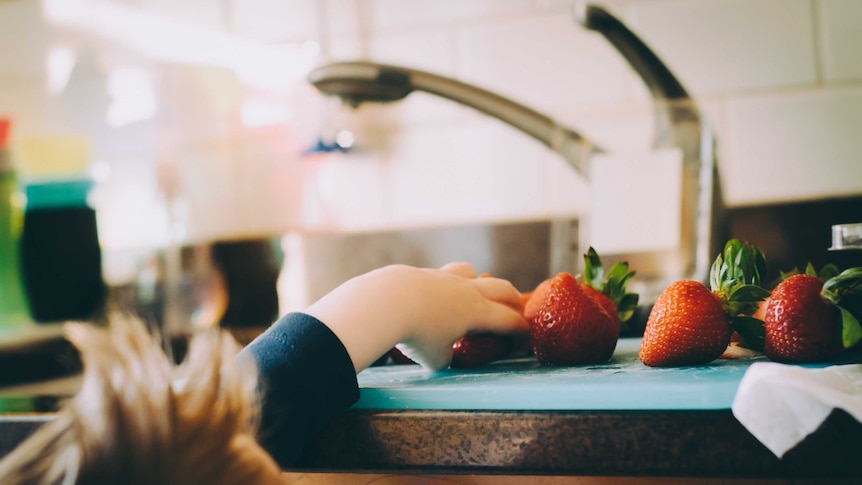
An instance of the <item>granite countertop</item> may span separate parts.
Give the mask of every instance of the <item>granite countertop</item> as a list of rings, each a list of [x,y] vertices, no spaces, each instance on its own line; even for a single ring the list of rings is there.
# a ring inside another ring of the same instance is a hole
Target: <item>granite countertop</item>
[[[389,366],[368,369],[359,375],[361,398],[353,408],[335,420],[310,447],[297,468],[301,470],[380,471],[430,473],[489,473],[605,476],[777,477],[846,477],[862,479],[862,425],[844,411],[834,411],[820,428],[779,460],[738,422],[730,409],[740,380],[752,363],[766,359],[719,360],[705,366],[659,369],[645,367],[636,356],[640,339],[621,339],[611,361],[603,365],[560,368],[541,366],[533,357],[497,363],[477,370],[449,370],[429,375],[417,366]],[[840,363],[862,362],[862,352],[855,353]]]
[[[429,375],[415,366],[390,366],[369,369],[358,376],[363,395],[355,406],[340,416],[311,443],[295,471],[506,474],[541,475],[722,477],[780,478],[795,477],[862,479],[862,425],[844,411],[834,411],[820,428],[779,460],[735,419],[728,404],[748,363],[727,361],[696,368],[652,371],[635,362],[632,354],[636,341],[622,342],[613,360],[608,365],[565,369],[541,367],[529,359],[494,364],[487,368],[468,371],[450,371]],[[27,404],[41,412],[0,414],[0,456],[4,455],[50,418],[57,401],[48,397]]]
[[[566,411],[529,412],[352,410],[339,417],[311,443],[305,455],[295,466],[296,471],[480,474],[611,476],[743,477],[762,478],[797,477],[862,479],[859,458],[862,454],[862,425],[842,411],[835,411],[820,428],[779,460],[738,423],[729,410],[687,411]],[[0,456],[5,455],[40,426],[52,418],[52,413],[0,414]]]
[[[295,467],[299,470],[416,472],[421,473],[486,473],[606,476],[766,477],[862,478],[859,458],[862,454],[862,425],[842,411],[835,411],[820,428],[779,460],[733,418],[731,410],[675,411],[501,411],[390,411],[356,410],[348,412],[334,421],[309,448],[305,456]]]

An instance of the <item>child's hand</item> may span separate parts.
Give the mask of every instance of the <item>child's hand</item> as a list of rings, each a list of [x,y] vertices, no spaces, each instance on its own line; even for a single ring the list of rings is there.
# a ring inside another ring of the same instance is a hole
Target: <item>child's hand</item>
[[[496,278],[477,278],[474,269],[468,263],[453,263],[438,269],[417,268],[400,265],[388,266],[351,279],[317,301],[305,311],[326,324],[341,340],[352,359],[358,373],[398,343],[401,350],[409,357],[427,368],[435,370],[445,368],[451,360],[453,343],[469,331],[485,331],[508,333],[529,330],[522,313],[520,294],[508,281]]]

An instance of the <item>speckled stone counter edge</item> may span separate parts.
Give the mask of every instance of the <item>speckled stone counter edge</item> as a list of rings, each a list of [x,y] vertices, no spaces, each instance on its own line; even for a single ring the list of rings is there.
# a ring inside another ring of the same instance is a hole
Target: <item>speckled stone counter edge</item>
[[[336,420],[308,449],[298,469],[342,471],[351,470],[444,473],[485,473],[607,476],[784,477],[862,477],[862,467],[858,464],[862,451],[862,425],[842,411],[835,411],[819,429],[781,459],[777,458],[752,436],[733,416],[730,410],[710,411],[639,411],[519,412],[351,411]]]
[[[859,458],[862,454],[862,425],[843,411],[835,411],[820,428],[781,459],[775,457],[737,422],[729,410],[710,411],[491,412],[469,411],[350,411],[337,418],[310,446],[293,471],[543,475],[797,478],[862,478]],[[53,415],[44,414],[0,415],[0,457],[4,456]]]

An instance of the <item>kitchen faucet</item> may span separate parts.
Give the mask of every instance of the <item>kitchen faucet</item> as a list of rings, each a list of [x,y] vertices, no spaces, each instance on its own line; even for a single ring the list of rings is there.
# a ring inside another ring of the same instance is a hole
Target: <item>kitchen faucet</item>
[[[365,102],[385,102],[398,101],[415,91],[425,91],[476,109],[496,118],[529,135],[561,156],[582,176],[587,178],[589,156],[602,150],[573,129],[560,124],[550,117],[512,100],[473,85],[432,73],[404,67],[361,61],[329,64],[313,70],[307,78],[324,94],[339,96],[346,104],[356,107]],[[565,271],[574,272],[582,263],[573,248],[577,248],[582,234],[576,221],[555,218],[549,224],[549,274]]]
[[[726,237],[720,214],[722,206],[714,155],[714,139],[711,131],[706,128],[695,104],[679,81],[651,49],[619,20],[602,7],[581,2],[575,6],[575,17],[580,24],[603,35],[620,53],[644,81],[652,95],[655,107],[656,131],[653,148],[677,147],[682,153],[682,203],[680,218],[681,237],[677,249],[602,256],[610,262],[625,260],[637,270],[642,302],[652,302],[666,285],[677,279],[692,279],[707,282],[710,264]],[[354,108],[364,102],[390,102],[402,99],[413,91],[426,91],[476,109],[497,118],[530,135],[559,154],[582,175],[588,178],[588,158],[602,150],[572,129],[559,124],[549,117],[506,98],[469,84],[428,72],[397,66],[358,61],[333,63],[313,70],[307,79],[323,93],[338,96]]]
[[[673,279],[693,279],[707,283],[711,264],[729,236],[716,160],[714,133],[706,125],[695,103],[679,81],[655,53],[621,21],[602,7],[585,2],[576,2],[573,15],[581,25],[602,35],[621,54],[640,77],[650,92],[654,101],[655,130],[653,148],[676,147],[681,150],[683,160],[681,234],[681,240],[676,254],[654,254],[644,258],[639,255],[627,255],[634,268],[641,268],[651,263],[659,266],[647,270],[658,275],[662,266],[668,271],[665,277],[657,279],[655,288],[662,288]]]
[[[550,117],[509,99],[473,85],[432,73],[404,67],[362,61],[334,63],[317,68],[308,75],[309,82],[324,94],[337,96],[353,107],[357,107],[364,102],[389,102],[401,100],[414,91],[424,91],[476,109],[501,120],[536,139],[561,155],[578,172],[585,176],[587,169],[587,159],[590,152],[601,151],[573,129],[559,124]]]

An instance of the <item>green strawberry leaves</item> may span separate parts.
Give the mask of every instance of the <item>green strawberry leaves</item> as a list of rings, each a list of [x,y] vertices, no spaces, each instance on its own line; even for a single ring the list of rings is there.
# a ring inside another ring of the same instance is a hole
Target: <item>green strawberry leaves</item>
[[[764,254],[753,243],[744,243],[737,239],[731,239],[726,243],[723,253],[718,255],[712,266],[710,273],[710,284],[711,290],[722,295],[729,295],[737,285],[751,284],[760,286],[762,280],[766,275],[766,264]]]
[[[616,306],[620,321],[624,324],[632,317],[639,300],[639,294],[626,292],[626,282],[635,275],[636,271],[629,271],[628,262],[618,262],[611,266],[606,277],[600,257],[593,247],[590,247],[584,257],[585,266],[583,278],[585,283],[611,299]]]
[[[739,345],[746,348],[759,351],[764,349],[765,335],[764,321],[751,316],[757,309],[758,303],[770,295],[769,291],[757,285],[749,284],[735,287],[728,299],[727,305],[732,327],[741,337]]]
[[[821,294],[824,298],[839,308],[842,316],[842,334],[844,347],[849,348],[857,344],[862,338],[862,326],[859,321],[862,317],[862,267],[848,269],[828,279],[824,284]]]
[[[764,254],[753,244],[743,242],[737,239],[731,239],[726,243],[723,253],[717,256],[711,268],[710,275],[710,288],[721,298],[724,305],[731,316],[740,314],[751,315],[756,311],[758,303],[769,295],[768,291],[761,287],[761,282],[766,274],[766,266]]]
[[[600,257],[593,247],[589,247],[587,254],[584,255],[585,269],[583,277],[586,283],[593,288],[601,291],[604,281],[604,269]]]
[[[816,272],[816,276],[820,277],[822,279],[827,280],[832,278],[838,276],[841,272],[837,266],[833,264],[826,264],[821,268],[819,272]],[[810,262],[806,268],[806,274],[809,270],[809,266],[813,271],[813,266]]]
[[[754,314],[759,303],[766,298],[770,296],[770,292],[762,287],[752,284],[738,285],[732,288],[727,299],[727,308],[731,315],[744,315],[749,316]]]
[[[826,264],[818,272],[811,262],[807,262],[804,273],[805,274],[818,277],[825,281],[839,275],[841,271],[835,264]],[[773,288],[791,276],[801,273],[797,267],[794,267],[787,272],[779,271],[779,276],[765,287],[769,288]]]
[[[770,292],[761,286],[763,280],[766,276],[766,264],[764,255],[754,244],[731,239],[726,244],[723,252],[716,257],[710,272],[710,287],[721,299],[723,307],[728,314],[733,328],[741,337],[740,346],[756,350],[763,350],[765,333],[763,321],[751,316],[756,312],[760,302],[769,296]]]
[[[764,347],[765,339],[765,330],[763,321],[754,317],[738,315],[731,317],[731,323],[734,330],[740,335],[741,339],[739,345],[745,348],[762,351]]]
[[[618,315],[622,324],[624,324],[631,319],[638,304],[639,299],[639,295],[635,293],[625,293],[620,301],[617,305]]]
[[[842,317],[842,340],[845,348],[850,348],[857,344],[862,338],[862,328],[858,319],[846,309],[839,307]]]

